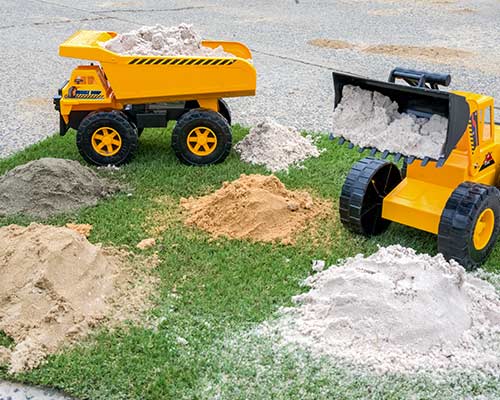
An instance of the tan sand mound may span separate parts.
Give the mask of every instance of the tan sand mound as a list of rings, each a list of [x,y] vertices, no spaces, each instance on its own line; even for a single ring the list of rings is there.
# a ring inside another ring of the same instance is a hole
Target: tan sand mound
[[[130,283],[138,280],[131,268],[127,268],[124,255],[90,244],[84,236],[68,228],[32,224],[27,227],[13,225],[0,228],[0,309],[0,329],[15,341],[15,345],[10,351],[0,346],[0,363],[2,358],[10,364],[10,372],[18,372],[36,367],[46,355],[56,352],[62,346],[83,336],[101,322],[127,319],[146,307],[151,282],[145,277],[141,286]]]
[[[14,168],[0,177],[0,216],[23,214],[34,217],[44,218],[61,213],[74,211],[82,207],[93,206],[102,198],[118,190],[118,186],[110,183],[96,175],[92,170],[76,161],[54,158],[44,158],[32,161]]]
[[[215,237],[224,236],[231,238],[269,242],[280,241],[284,243],[292,243],[295,234],[305,229],[309,221],[323,213],[328,206],[324,203],[314,199],[306,192],[287,190],[281,181],[275,176],[251,175],[242,174],[240,178],[232,182],[225,182],[221,188],[212,194],[198,198],[181,199],[181,205],[187,212],[186,224],[196,226],[210,233]]]

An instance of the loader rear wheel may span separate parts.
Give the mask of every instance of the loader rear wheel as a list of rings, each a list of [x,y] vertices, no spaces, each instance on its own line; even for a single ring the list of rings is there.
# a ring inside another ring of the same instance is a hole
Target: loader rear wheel
[[[385,161],[368,157],[357,162],[351,169],[343,185],[340,200],[340,215],[341,221],[345,227],[354,232],[368,236],[378,235],[384,232],[389,226],[391,221],[382,218],[382,207],[384,198],[400,183],[402,179],[399,169],[395,164]]]
[[[172,147],[176,155],[181,162],[190,165],[208,165],[222,162],[228,155],[231,149],[232,139],[231,129],[227,120],[219,113],[209,110],[194,109],[188,112],[181,117],[177,122],[172,135]]]
[[[448,200],[441,216],[438,233],[438,251],[444,255],[447,260],[453,259],[467,269],[474,269],[481,265],[492,252],[500,231],[500,192],[496,187],[470,182],[464,182],[455,189]]]
[[[138,140],[138,136],[134,126],[127,120],[126,116],[121,113],[116,111],[110,112],[99,112],[90,114],[83,119],[78,129],[76,141],[80,153],[85,160],[90,163],[98,166],[115,165],[120,165],[129,162],[133,156],[137,148]]]

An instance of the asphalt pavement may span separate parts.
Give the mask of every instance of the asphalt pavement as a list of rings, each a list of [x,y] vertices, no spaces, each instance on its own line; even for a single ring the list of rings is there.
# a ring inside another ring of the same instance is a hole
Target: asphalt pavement
[[[39,0],[0,0],[0,33],[3,38],[2,54],[0,58],[1,88],[0,111],[0,157],[4,157],[57,131],[57,113],[53,110],[52,97],[79,61],[58,57],[58,45],[78,29],[112,30],[121,32],[151,24],[175,25],[183,22],[192,23],[205,38],[242,41],[252,49],[258,74],[258,92],[256,97],[230,99],[235,121],[249,126],[267,117],[303,129],[326,132],[330,131],[333,100],[331,69],[343,70],[383,80],[394,66],[452,73],[452,88],[478,92],[500,97],[500,54],[496,46],[500,43],[500,0],[455,1],[451,0],[378,0],[374,1],[354,0],[329,1],[305,0],[246,1],[242,0],[101,1]],[[442,57],[437,53],[435,59],[424,59],[394,53],[370,54],[362,49],[374,45],[415,46],[467,51],[468,57]],[[315,39],[341,40],[352,44],[354,48],[338,49],[319,47],[307,43]]]

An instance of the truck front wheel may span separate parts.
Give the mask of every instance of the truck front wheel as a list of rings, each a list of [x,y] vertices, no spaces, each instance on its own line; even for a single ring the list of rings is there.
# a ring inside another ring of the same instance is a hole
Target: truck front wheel
[[[232,135],[230,126],[228,122],[221,114],[210,110],[194,109],[184,114],[177,122],[172,135],[172,147],[179,160],[185,164],[192,165],[208,165],[223,162],[230,152],[232,141]]]
[[[138,142],[138,135],[136,130],[133,126],[122,113],[115,111],[110,112],[99,112],[90,114],[82,120],[77,133],[77,146],[82,157],[89,163],[100,166],[113,165],[117,166],[129,162],[132,158],[137,148]]]

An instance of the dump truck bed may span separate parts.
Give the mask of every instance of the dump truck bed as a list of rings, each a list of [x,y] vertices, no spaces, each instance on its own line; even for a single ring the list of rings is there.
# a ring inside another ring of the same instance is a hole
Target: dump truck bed
[[[62,56],[99,62],[113,91],[116,101],[129,104],[211,98],[233,97],[254,95],[256,88],[256,72],[251,62],[251,52],[246,46],[238,42],[216,41],[202,41],[203,46],[214,48],[221,46],[227,53],[231,53],[235,57],[162,56],[124,55],[107,50],[102,44],[116,36],[116,32],[94,31],[78,31],[59,46],[59,54]]]

